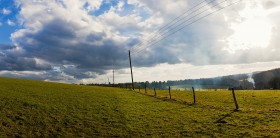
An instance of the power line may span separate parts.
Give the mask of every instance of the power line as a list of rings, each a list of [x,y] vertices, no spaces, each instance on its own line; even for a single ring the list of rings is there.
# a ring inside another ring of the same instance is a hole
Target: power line
[[[184,16],[189,12],[193,10],[203,4],[204,4],[205,0],[203,0],[203,1],[191,8],[186,11],[182,14],[178,16],[174,19],[160,28],[160,29],[156,31],[150,35],[149,36],[149,37],[153,37],[147,40],[144,40],[147,42],[151,40],[152,39],[158,35],[155,33],[160,33],[165,30],[166,30],[174,25],[185,18]],[[145,42],[143,41],[139,43],[130,50],[138,50],[136,49],[141,48],[141,44],[142,44]],[[206,6],[208,6],[206,5],[208,4],[204,5],[194,11],[197,11],[202,8]],[[212,3],[216,0],[213,0],[209,3]],[[193,13],[195,12],[190,12]]]
[[[162,35],[161,39],[160,37],[159,40],[155,41],[153,41],[146,46],[139,50],[133,53],[133,55],[134,55],[138,54],[142,52],[147,48],[152,46],[156,44],[162,40],[172,35],[186,27],[199,21],[204,18],[206,18],[206,17],[211,15],[217,12],[222,10],[223,9],[227,7],[229,7],[242,1],[244,0],[239,0],[237,1],[236,1],[232,3],[220,8],[201,17],[185,25],[173,32],[165,36]],[[215,5],[217,6],[221,3],[217,4]]]
[[[141,48],[141,44],[145,43],[143,42],[147,42],[149,41],[158,35],[157,34],[157,33],[161,33],[162,31],[166,30],[171,27],[175,24],[184,19],[186,17],[182,17],[184,16],[189,12],[196,8],[197,7],[203,4],[204,4],[204,2],[205,0],[201,2],[195,6],[186,11],[182,14],[171,21],[163,26],[158,30],[153,33],[150,34],[149,37],[153,37],[147,40],[145,40],[139,43],[130,50],[136,50],[140,48]],[[206,6],[208,5],[205,5],[199,8],[199,9]],[[212,0],[214,1],[211,1],[211,3],[215,1],[216,0]],[[193,11],[192,13],[194,13]]]
[[[176,26],[169,30],[166,31],[168,32],[163,32],[165,33],[159,35],[155,38],[160,39],[162,39],[160,38],[165,36],[163,35],[166,35],[170,32],[174,30],[187,22],[190,21],[198,16],[202,14],[210,9],[211,9],[218,6],[219,5],[227,1],[228,0],[225,0],[221,2],[216,4],[210,8],[202,11],[202,12],[197,13],[199,14],[194,14],[196,15],[189,17],[191,18],[186,18],[186,20],[184,20],[179,24],[176,25]],[[154,42],[159,40],[153,39],[155,40],[151,40],[146,44],[149,45]],[[198,11],[204,7],[203,5],[202,7],[201,7],[192,13],[196,13],[194,12]],[[137,52],[133,52],[136,53],[140,50],[148,46],[143,46],[145,47],[141,48],[140,47]]]
[[[162,33],[162,32],[167,30],[178,23],[179,22],[186,18],[190,15],[203,8],[209,4],[215,2],[215,0],[213,0],[209,3],[205,5],[203,5],[205,0],[203,1],[192,8],[188,10],[176,18],[172,21],[170,22],[166,25],[161,28],[159,28],[161,29],[153,33],[154,35],[153,34],[151,39],[150,37],[150,39],[145,41],[146,42],[151,43],[149,42],[154,40],[153,39],[161,35],[159,34]],[[143,43],[145,42],[143,41],[140,43],[138,44],[140,45],[140,46],[136,45],[133,50],[141,49],[141,47],[142,45],[139,44],[144,44]],[[192,12],[186,16],[184,15],[187,13],[190,11],[191,11],[197,7],[200,6],[201,4],[202,6]],[[159,33],[158,35],[155,33]],[[184,16],[186,17],[183,17]],[[179,19],[180,18],[182,19]],[[164,31],[161,31],[162,30]]]
[[[174,24],[166,29],[167,31],[162,33],[162,34],[157,35],[159,36],[155,36],[149,40],[151,41],[148,42],[148,44],[158,40],[155,39],[158,39],[163,36],[167,34],[178,27],[191,20],[205,12],[210,9],[217,6],[222,3],[226,2],[228,0],[224,0],[224,1],[215,5],[208,9],[198,13],[199,14],[194,14],[196,15],[189,17],[191,18],[183,18],[174,23]],[[191,14],[196,12],[205,7],[207,5],[205,5],[196,10],[191,13]],[[176,26],[174,27],[169,30],[168,29],[173,26],[174,25]],[[180,21],[183,21],[179,24],[176,24]],[[140,49],[141,51],[141,47],[140,46],[138,50]],[[214,2],[213,0],[212,2]],[[186,20],[183,20],[184,19]]]

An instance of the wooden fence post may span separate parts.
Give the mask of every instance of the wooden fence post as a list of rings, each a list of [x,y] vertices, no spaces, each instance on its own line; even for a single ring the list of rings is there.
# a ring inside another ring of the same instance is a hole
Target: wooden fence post
[[[139,87],[139,93],[140,91],[140,85]]]
[[[147,93],[146,84],[145,85],[145,93]]]
[[[194,104],[196,103],[196,100],[194,87],[192,87],[193,94]]]
[[[156,89],[154,87],[154,91],[156,97]]]
[[[169,94],[171,100],[171,90],[169,85]]]
[[[232,93],[235,104],[236,108],[235,110],[238,110],[239,106],[238,108],[238,105],[235,94],[234,89],[233,87],[232,89]]]

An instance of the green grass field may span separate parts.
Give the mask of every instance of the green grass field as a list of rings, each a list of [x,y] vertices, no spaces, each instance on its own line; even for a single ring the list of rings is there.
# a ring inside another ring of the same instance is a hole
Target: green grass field
[[[280,91],[236,91],[236,95],[240,110],[234,111],[235,107],[232,97],[231,91],[206,91],[196,92],[197,103],[193,105],[192,92],[188,91],[171,91],[172,97],[170,101],[168,91],[157,91],[157,97],[153,97],[154,93],[151,89],[146,93],[142,89],[140,93],[138,90],[133,91],[124,89],[75,85],[23,80],[17,79],[0,78],[0,137],[218,137],[280,137]]]

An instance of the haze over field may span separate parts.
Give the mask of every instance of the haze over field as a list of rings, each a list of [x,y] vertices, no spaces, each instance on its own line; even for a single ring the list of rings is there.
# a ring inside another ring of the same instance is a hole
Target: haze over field
[[[280,41],[280,0],[244,0],[240,2],[236,0],[163,0],[75,0],[0,0],[0,76],[24,78],[51,81],[56,81],[74,83],[103,83],[112,78],[112,69],[115,68],[115,82],[130,82],[128,55],[128,50],[132,50],[132,58],[134,69],[134,74],[136,81],[171,80],[212,77],[233,74],[247,73],[257,71],[261,71],[280,67]],[[218,9],[234,2],[237,3],[202,19],[188,26],[167,38],[150,47],[145,47],[145,43],[140,45],[143,40],[149,40],[153,33],[169,22],[200,3],[204,5],[201,9],[207,15]],[[140,54],[138,50],[143,50]]]

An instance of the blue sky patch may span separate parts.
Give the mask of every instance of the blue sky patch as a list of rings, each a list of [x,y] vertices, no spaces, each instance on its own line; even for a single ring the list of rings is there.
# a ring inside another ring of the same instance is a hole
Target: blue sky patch
[[[112,0],[108,1],[103,1],[99,9],[100,10],[93,11],[91,14],[95,16],[99,16],[110,10],[110,8],[116,6],[117,5],[119,1],[117,0]]]
[[[1,22],[0,29],[0,43],[9,43],[11,42],[10,37],[11,33],[15,32],[16,30],[20,28],[17,23],[17,19],[16,16],[19,12],[19,10],[15,5],[14,1],[8,0],[1,0],[0,7],[0,24]],[[10,22],[10,26],[9,24],[8,22]],[[5,10],[6,12],[6,13],[4,12]],[[10,12],[7,12],[8,11]]]

